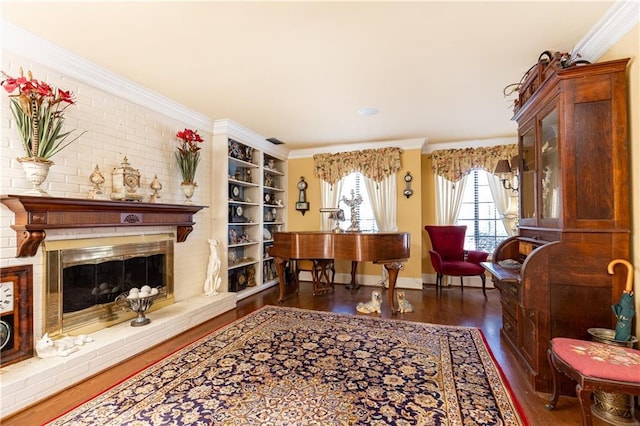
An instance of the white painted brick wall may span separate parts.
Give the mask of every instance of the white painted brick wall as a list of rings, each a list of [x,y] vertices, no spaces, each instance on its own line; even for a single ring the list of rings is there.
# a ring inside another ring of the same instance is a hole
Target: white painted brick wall
[[[54,164],[43,187],[52,197],[86,198],[91,185],[89,177],[97,163],[105,178],[104,193],[111,194],[111,170],[127,157],[131,165],[141,172],[141,188],[146,200],[151,193],[149,185],[156,174],[163,186],[160,202],[180,204],[185,200],[179,185],[181,180],[174,156],[177,144],[174,133],[187,127],[195,127],[55,72],[28,59],[3,50],[1,69],[12,77],[18,77],[20,67],[32,71],[34,78],[73,92],[77,103],[66,110],[65,125],[68,130],[74,128],[87,133],[53,158]],[[185,301],[202,294],[209,254],[208,239],[227,237],[211,235],[212,208],[205,208],[194,216],[196,224],[187,241],[174,245],[174,284],[176,301]],[[16,159],[25,155],[10,112],[8,95],[3,89],[0,98],[0,194],[20,194],[30,187]],[[32,264],[34,273],[34,338],[42,337],[44,269],[42,247],[33,258],[16,258],[16,235],[10,227],[14,222],[13,213],[2,204],[0,208],[0,267]],[[140,227],[56,230],[47,231],[46,241],[62,239],[147,233],[176,232],[174,227]],[[201,161],[197,174],[198,187],[193,198],[194,204],[211,206],[211,129],[197,128],[203,139]],[[59,376],[49,377],[45,381],[69,384],[76,380],[72,369],[62,368]],[[3,399],[5,394],[6,370],[15,366],[0,369]],[[137,349],[149,347],[136,341]],[[92,369],[105,367],[99,362]],[[77,368],[83,369],[83,363],[79,363]],[[41,377],[36,382],[42,384]],[[149,339],[150,344],[156,340]]]

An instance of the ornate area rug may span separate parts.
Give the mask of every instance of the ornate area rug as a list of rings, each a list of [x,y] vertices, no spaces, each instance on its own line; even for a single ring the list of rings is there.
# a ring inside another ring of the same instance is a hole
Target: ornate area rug
[[[434,325],[404,321],[268,306],[228,325],[183,348],[53,421],[52,425],[524,425],[526,421],[493,359],[480,331],[476,328]]]

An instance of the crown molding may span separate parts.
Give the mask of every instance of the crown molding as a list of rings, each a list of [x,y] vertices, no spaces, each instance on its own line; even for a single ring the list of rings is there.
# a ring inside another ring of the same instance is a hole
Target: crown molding
[[[571,53],[578,54],[583,58],[593,63],[596,62],[623,37],[640,22],[640,4],[637,0],[623,1],[617,0],[610,8],[600,19],[574,47]]]
[[[2,19],[2,49],[30,59],[55,71],[151,110],[183,122],[190,126],[211,131],[213,120],[174,101],[156,92],[152,91],[100,66],[31,33]]]
[[[375,142],[363,142],[350,144],[332,145],[328,146],[294,150],[290,151],[289,159],[314,157],[312,156],[316,154],[326,153],[333,154],[340,152],[354,151],[368,149],[376,149],[390,147],[397,147],[406,150],[417,149],[422,150],[428,139],[426,138],[416,138],[412,139],[395,140]]]

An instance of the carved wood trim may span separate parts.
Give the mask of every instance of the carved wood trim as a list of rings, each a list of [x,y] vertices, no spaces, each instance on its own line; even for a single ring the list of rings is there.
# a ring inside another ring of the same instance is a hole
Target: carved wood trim
[[[148,226],[177,226],[177,242],[184,242],[193,229],[193,215],[208,206],[167,204],[64,198],[17,195],[2,195],[1,200],[15,215],[15,224],[10,227],[17,233],[17,257],[35,256],[40,244],[45,238],[47,229],[61,229],[107,227]]]

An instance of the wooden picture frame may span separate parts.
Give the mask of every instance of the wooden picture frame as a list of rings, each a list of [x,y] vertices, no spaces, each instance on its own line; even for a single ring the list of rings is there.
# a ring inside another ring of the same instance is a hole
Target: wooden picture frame
[[[0,269],[0,285],[8,303],[12,303],[9,308],[0,311],[0,321],[10,334],[0,350],[0,368],[33,357],[34,351],[33,328],[33,265],[22,265],[3,268]]]

